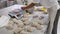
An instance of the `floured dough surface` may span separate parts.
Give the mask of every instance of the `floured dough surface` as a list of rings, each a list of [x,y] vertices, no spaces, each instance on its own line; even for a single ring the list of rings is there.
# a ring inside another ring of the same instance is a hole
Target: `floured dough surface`
[[[45,17],[44,16],[42,17],[38,15],[31,15],[27,13],[28,14],[23,15],[23,17],[19,20],[15,18],[12,18],[10,22],[9,21],[9,25],[6,26],[6,29],[13,31],[14,34],[44,34],[45,33],[47,28],[47,23],[46,25],[44,19]]]

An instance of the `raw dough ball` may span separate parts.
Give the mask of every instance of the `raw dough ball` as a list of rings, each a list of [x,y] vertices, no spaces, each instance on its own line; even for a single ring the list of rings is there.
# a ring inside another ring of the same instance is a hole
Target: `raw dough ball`
[[[28,32],[32,32],[32,27],[30,26],[25,26],[24,30]]]
[[[6,27],[6,29],[11,30],[13,29],[13,25],[12,24],[8,24]]]
[[[22,28],[17,28],[12,31],[16,34],[22,31],[24,29]]]
[[[22,21],[20,20],[17,21],[20,23],[22,23]]]
[[[19,23],[18,25],[17,23],[17,27],[23,27],[25,25],[23,23]]]
[[[24,25],[29,25],[29,22],[27,21],[22,23],[24,23]]]
[[[22,20],[23,22],[28,21],[28,18],[22,18]]]
[[[33,22],[32,25],[32,26],[37,28],[39,30],[43,29],[42,28],[40,24],[38,23]]]
[[[13,22],[17,24],[18,24],[18,20],[17,19],[13,19]]]
[[[41,25],[37,25],[36,29],[37,27],[37,30],[40,30],[44,27]]]
[[[21,20],[13,19],[13,22],[16,24],[22,23],[22,21]]]
[[[29,33],[25,31],[21,31],[20,34],[27,34]]]
[[[38,25],[40,25],[36,22],[32,22],[32,26],[35,27]]]
[[[23,27],[24,25],[21,20],[14,19],[12,20],[16,23],[17,27]]]
[[[44,23],[41,19],[39,22],[38,20],[38,24],[43,25]]]

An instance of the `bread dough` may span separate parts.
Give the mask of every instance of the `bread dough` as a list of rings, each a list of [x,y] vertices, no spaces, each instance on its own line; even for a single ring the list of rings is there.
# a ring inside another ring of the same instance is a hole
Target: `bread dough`
[[[29,25],[30,22],[28,21],[24,22],[23,21],[24,25]]]
[[[24,29],[22,28],[17,28],[12,31],[16,34],[22,31]]]
[[[37,22],[39,23],[37,24],[43,25],[44,24],[43,20],[41,20]]]
[[[32,32],[32,27],[30,26],[25,26],[24,30],[28,32]]]
[[[38,25],[40,25],[36,22],[32,22],[32,26],[35,27]]]
[[[31,14],[28,13],[24,14],[24,17],[26,17],[30,15]]]
[[[6,29],[11,30],[13,29],[13,25],[12,24],[8,24],[6,27]]]
[[[17,23],[17,27],[23,27],[25,25],[23,23],[19,23],[18,25]]]
[[[22,21],[20,20],[17,21],[20,23],[22,23]]]
[[[28,18],[22,18],[22,20],[23,22],[28,21]]]
[[[13,21],[14,23],[18,24],[18,20],[14,18]]]
[[[37,30],[39,30],[43,29],[43,26],[41,25],[37,25],[36,29],[37,27]]]
[[[29,33],[25,31],[21,31],[20,34],[27,34]]]

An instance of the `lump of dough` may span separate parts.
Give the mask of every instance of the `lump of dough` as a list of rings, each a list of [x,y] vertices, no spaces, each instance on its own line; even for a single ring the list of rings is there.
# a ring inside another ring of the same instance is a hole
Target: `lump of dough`
[[[22,20],[23,22],[28,21],[28,18],[22,18]]]
[[[40,25],[36,22],[32,22],[31,26],[32,25],[33,27],[37,27],[35,26]]]
[[[13,29],[13,25],[12,24],[8,24],[6,27],[6,29],[11,30]]]
[[[19,23],[18,25],[17,23],[17,27],[23,27],[25,25],[23,23]]]
[[[32,27],[30,26],[25,26],[24,30],[28,32],[32,32]]]
[[[22,23],[22,21],[20,20],[17,21],[20,23]]]
[[[32,22],[32,26],[37,28],[39,31],[41,28],[40,24],[36,22]]]
[[[40,24],[41,25],[45,24],[44,23],[44,21],[41,20],[37,22]]]
[[[20,34],[28,34],[28,32],[27,32],[23,30],[23,31],[20,32]]]
[[[13,21],[14,23],[18,24],[18,20],[14,18]]]
[[[44,27],[41,25],[37,25],[36,29],[37,27],[37,30],[40,30]]]
[[[22,28],[17,28],[12,31],[16,34],[22,31],[24,29]]]
[[[15,24],[19,24],[23,22],[21,20],[13,19],[13,21]]]
[[[22,23],[25,25],[29,25],[31,23],[27,21]]]

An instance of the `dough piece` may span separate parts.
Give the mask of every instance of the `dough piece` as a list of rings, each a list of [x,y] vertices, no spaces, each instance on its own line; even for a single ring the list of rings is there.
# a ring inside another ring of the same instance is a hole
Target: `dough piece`
[[[38,24],[43,25],[44,23],[41,19],[39,22],[38,20]]]
[[[20,23],[22,23],[22,21],[20,20],[17,21]]]
[[[22,31],[24,29],[22,28],[17,28],[12,31],[16,34]]]
[[[30,26],[25,26],[24,30],[28,32],[32,32],[32,27]]]
[[[37,25],[36,29],[37,27],[37,30],[40,30],[44,27],[41,25]]]
[[[23,27],[25,25],[23,23],[19,23],[18,25],[17,23],[17,27]]]
[[[37,30],[41,30],[42,28],[40,24],[38,23],[33,22],[32,25],[32,26],[37,28]]]
[[[25,31],[21,31],[20,34],[27,34],[29,33]]]
[[[28,21],[28,18],[22,18],[22,20],[23,22]]]
[[[13,22],[17,24],[18,24],[18,20],[17,19],[13,19]]]
[[[13,29],[13,25],[12,24],[8,24],[6,27],[6,29],[11,30]]]
[[[27,25],[31,24],[27,21],[22,23],[25,25]]]
[[[13,19],[13,22],[17,24],[21,23],[22,21],[21,20]]]
[[[32,22],[32,26],[35,27],[38,25],[40,25],[36,22]]]
[[[12,20],[16,23],[17,27],[23,27],[24,25],[21,20],[18,20],[14,19]]]

